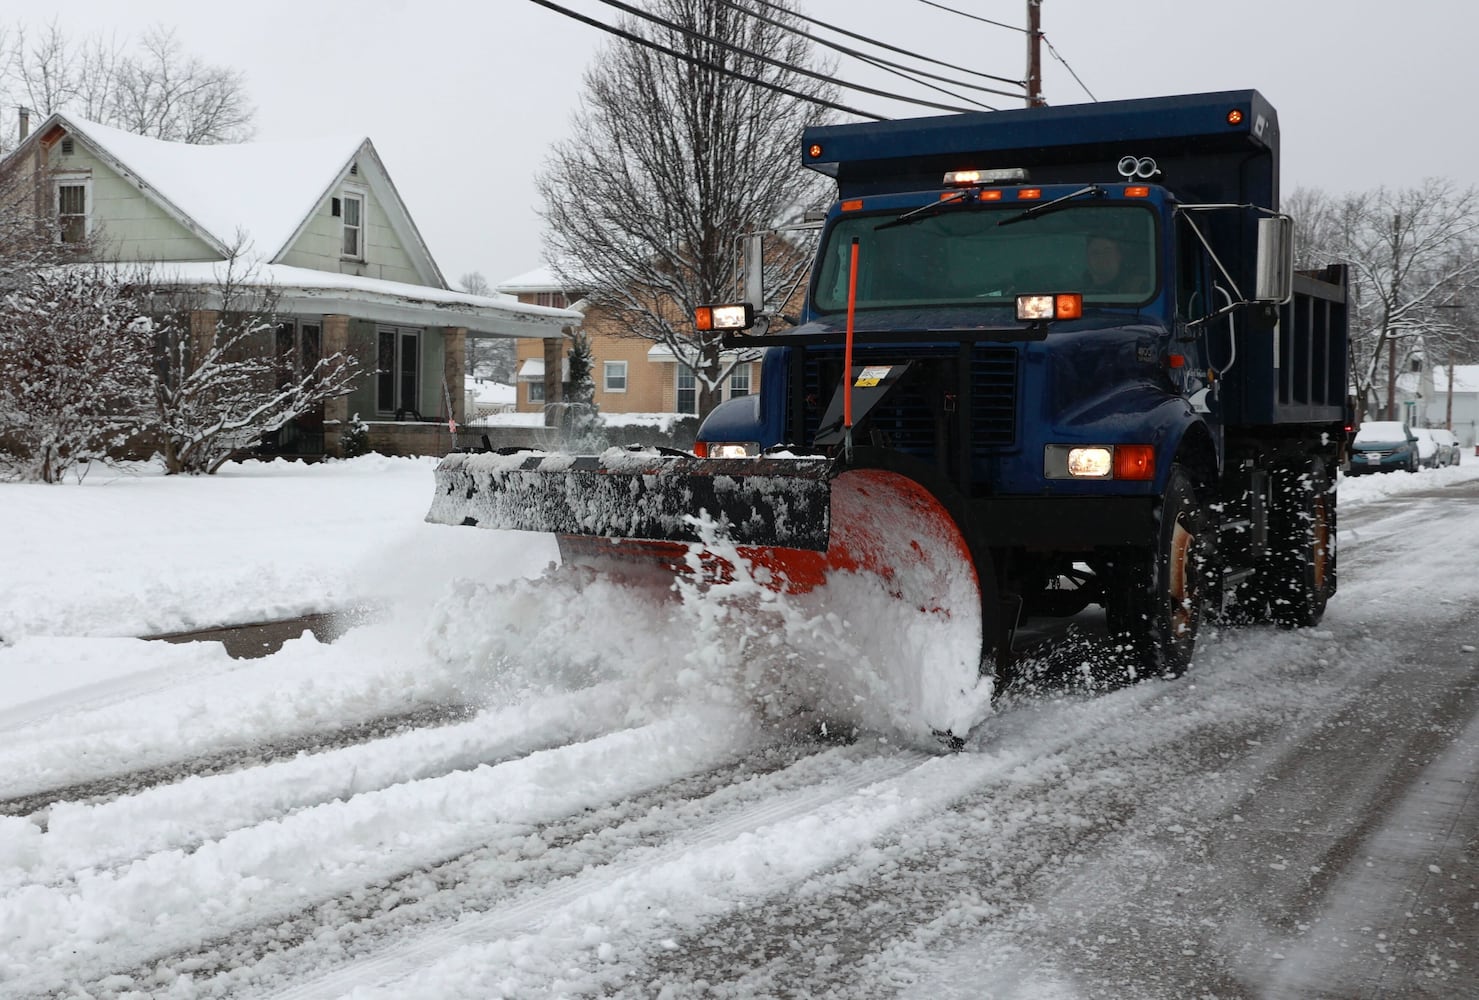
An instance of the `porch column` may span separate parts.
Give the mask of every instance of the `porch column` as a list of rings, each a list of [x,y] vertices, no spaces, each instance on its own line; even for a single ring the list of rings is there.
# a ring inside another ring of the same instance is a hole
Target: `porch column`
[[[452,417],[460,427],[466,423],[465,381],[467,332],[466,328],[449,328],[443,330],[444,354],[444,367],[443,374],[447,393],[450,397],[451,413],[443,415]],[[448,404],[444,401],[443,408]]]
[[[197,367],[207,352],[214,346],[220,313],[214,310],[191,310],[189,317],[190,353],[190,367],[192,371]]]
[[[339,352],[349,357],[349,316],[329,314],[321,317],[322,352],[324,357],[330,357]],[[326,402],[324,415],[327,422],[337,422],[340,427],[346,425],[350,417],[350,397],[345,395],[337,397]],[[373,368],[364,367],[366,359],[361,359],[362,371],[373,372]]]
[[[555,427],[560,425],[559,407],[550,405],[563,403],[563,386],[562,377],[564,337],[551,337],[543,340],[544,358],[544,375],[545,397],[544,426]]]

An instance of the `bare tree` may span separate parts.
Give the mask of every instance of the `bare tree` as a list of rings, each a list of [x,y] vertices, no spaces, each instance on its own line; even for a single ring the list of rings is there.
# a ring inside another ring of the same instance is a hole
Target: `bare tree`
[[[1315,191],[1299,190],[1284,206],[1301,225],[1296,261],[1302,267],[1343,260],[1351,265],[1353,296],[1351,307],[1351,376],[1362,417],[1370,401],[1383,398],[1386,418],[1397,417],[1396,378],[1418,358],[1451,362],[1479,357],[1467,327],[1454,321],[1452,307],[1471,299],[1479,285],[1479,193],[1473,188],[1460,189],[1446,179],[1431,179],[1414,188],[1386,189],[1332,198]]]
[[[733,364],[722,365],[719,336],[693,329],[693,307],[735,297],[739,236],[770,227],[820,201],[823,181],[799,168],[799,136],[804,123],[826,120],[827,112],[808,101],[737,78],[736,73],[821,100],[832,99],[835,89],[787,67],[812,67],[810,41],[784,27],[799,27],[792,14],[754,0],[722,5],[703,0],[648,0],[647,10],[663,24],[630,18],[622,27],[682,55],[678,58],[626,40],[613,43],[585,74],[583,99],[571,125],[573,137],[556,145],[538,179],[546,224],[546,255],[563,281],[589,290],[590,300],[632,334],[667,346],[697,377],[700,416],[710,411]]]
[[[244,77],[240,71],[208,65],[196,57],[184,55],[173,31],[156,26],[142,37],[139,54],[121,59],[115,72],[108,124],[136,133],[170,141],[201,144],[235,141],[249,137],[254,110],[245,98]]]
[[[276,326],[276,291],[253,282],[251,268],[245,268],[234,251],[209,296],[166,290],[154,291],[146,305],[150,319],[136,330],[149,341],[151,356],[157,359],[148,376],[149,423],[158,440],[168,473],[214,473],[233,456],[260,443],[264,436],[354,388],[360,373],[358,360],[343,353],[320,359],[304,371],[292,350],[275,356],[270,346]]]
[[[240,71],[208,64],[184,52],[173,31],[159,26],[146,31],[131,52],[113,36],[91,35],[79,41],[69,38],[55,20],[33,32],[22,25],[0,30],[0,103],[23,106],[43,116],[66,110],[93,121],[161,139],[201,144],[238,141],[251,137],[254,112],[246,96],[244,76]],[[7,130],[0,130],[0,153],[14,145]]]
[[[512,382],[516,356],[515,346],[512,339],[500,337],[468,337],[466,348],[467,353],[466,368],[469,375],[480,378],[489,378],[504,382]],[[492,298],[498,294],[482,272],[474,271],[462,275],[457,282],[463,292]]]

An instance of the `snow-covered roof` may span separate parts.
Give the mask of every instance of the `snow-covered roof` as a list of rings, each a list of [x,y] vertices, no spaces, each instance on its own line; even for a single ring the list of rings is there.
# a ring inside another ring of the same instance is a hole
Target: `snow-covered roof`
[[[726,363],[732,360],[742,361],[752,361],[759,360],[763,353],[760,348],[735,348],[721,351],[721,360]],[[678,357],[669,345],[662,343],[655,343],[646,351],[649,361],[662,363],[678,361]],[[698,362],[698,355],[696,351],[685,352],[684,362],[692,366]]]
[[[564,328],[583,321],[580,312],[530,305],[439,288],[277,264],[260,264],[238,269],[232,278],[243,285],[270,288],[280,296],[279,313],[311,312],[317,314],[343,313],[372,321],[422,326],[431,323],[452,327],[462,327],[475,334],[520,337],[547,338],[561,336]],[[163,285],[195,287],[208,296],[222,281],[228,271],[225,262],[167,262],[144,266],[150,279]]]
[[[172,205],[223,246],[232,246],[239,231],[247,235],[259,256],[271,260],[280,254],[308,215],[369,143],[366,137],[340,134],[301,140],[205,145],[166,141],[143,136],[60,113],[52,117],[74,135],[82,137],[148,194]]]
[[[548,292],[574,292],[585,291],[583,287],[561,280],[553,266],[546,264],[503,281],[496,286],[497,291],[512,295]],[[566,274],[580,273],[579,265],[567,264],[563,269]]]
[[[1453,390],[1457,393],[1479,393],[1479,365],[1453,365],[1454,379]],[[1446,392],[1448,387],[1448,370],[1446,366],[1433,366],[1432,377],[1434,387]]]

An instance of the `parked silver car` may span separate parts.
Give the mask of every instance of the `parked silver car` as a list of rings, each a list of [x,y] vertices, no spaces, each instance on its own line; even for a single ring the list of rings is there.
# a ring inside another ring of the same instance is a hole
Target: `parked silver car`
[[[1456,465],[1460,464],[1463,450],[1455,434],[1450,430],[1443,428],[1432,428],[1431,434],[1437,446],[1437,462],[1438,466]]]
[[[1444,463],[1440,462],[1439,447],[1431,429],[1425,428],[1412,428],[1412,434],[1416,437],[1419,462],[1421,468],[1435,468]]]

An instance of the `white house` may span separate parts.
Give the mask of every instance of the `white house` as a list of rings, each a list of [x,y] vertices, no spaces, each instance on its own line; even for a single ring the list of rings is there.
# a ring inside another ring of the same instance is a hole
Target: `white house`
[[[1398,378],[1398,397],[1404,408],[1404,417],[1416,426],[1437,427],[1450,427],[1466,448],[1473,448],[1479,439],[1479,365],[1454,365],[1451,370],[1448,366],[1436,365],[1415,373],[1405,373]]]

